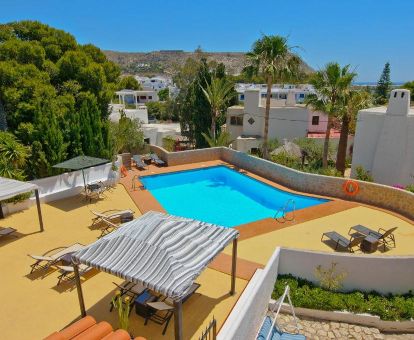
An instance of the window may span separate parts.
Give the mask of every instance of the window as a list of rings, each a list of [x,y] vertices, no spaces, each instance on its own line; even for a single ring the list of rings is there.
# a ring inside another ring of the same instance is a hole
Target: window
[[[243,117],[241,116],[231,116],[230,119],[230,125],[241,126],[243,125]]]
[[[303,99],[305,96],[305,94],[301,93],[299,94],[299,98]]]
[[[251,125],[253,125],[255,121],[252,117],[248,119],[248,123]]]
[[[240,100],[244,100],[245,97],[244,94],[240,94]]]
[[[313,116],[312,119],[312,125],[319,125],[319,116]]]
[[[145,101],[146,97],[147,96],[141,96],[138,98],[143,99],[144,99]]]
[[[148,96],[148,99],[152,99],[152,96]]]
[[[280,93],[279,95],[279,99],[287,99],[287,94],[283,93]]]

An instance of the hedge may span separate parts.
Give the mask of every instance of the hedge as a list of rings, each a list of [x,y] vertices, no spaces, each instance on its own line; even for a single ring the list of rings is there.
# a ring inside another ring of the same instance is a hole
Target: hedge
[[[346,311],[354,313],[367,313],[378,316],[383,320],[390,320],[394,321],[403,320],[409,320],[414,318],[414,296],[412,291],[402,295],[382,295],[374,291],[370,292],[353,291],[349,292],[335,292],[319,287],[311,282],[301,278],[297,278],[289,274],[290,275],[279,275],[274,287],[272,298],[276,299],[282,295],[286,285],[290,285],[290,293],[293,305],[297,307],[330,311]]]

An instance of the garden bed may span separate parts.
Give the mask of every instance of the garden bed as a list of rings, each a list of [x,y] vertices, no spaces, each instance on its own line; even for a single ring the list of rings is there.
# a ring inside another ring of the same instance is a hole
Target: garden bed
[[[414,295],[411,291],[403,295],[390,295],[384,296],[375,292],[362,292],[358,291],[344,292],[335,292],[321,288],[309,281],[289,275],[279,275],[272,294],[272,298],[276,299],[282,295],[287,283],[290,287],[290,293],[293,305],[296,307],[300,307],[318,310],[331,311],[340,311],[354,313],[358,314],[365,313],[378,316],[381,320],[390,321],[395,321],[410,320],[414,319]]]

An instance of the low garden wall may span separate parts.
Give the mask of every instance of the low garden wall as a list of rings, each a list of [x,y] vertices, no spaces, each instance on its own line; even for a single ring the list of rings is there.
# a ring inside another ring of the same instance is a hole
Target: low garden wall
[[[245,153],[222,147],[176,152],[168,152],[161,147],[151,146],[151,151],[156,153],[171,166],[199,162],[215,160],[221,160],[278,183],[294,190],[306,193],[337,198],[353,201],[375,206],[393,211],[402,215],[410,219],[414,220],[414,193],[379,184],[361,181],[357,181],[360,189],[358,194],[354,196],[345,195],[342,188],[347,179],[341,178],[307,173],[295,170]]]
[[[332,263],[337,263],[337,272],[346,272],[346,276],[342,284],[344,291],[358,290],[370,292],[374,290],[382,294],[386,294],[390,293],[395,294],[406,293],[414,288],[414,256],[378,256],[365,254],[361,255],[340,253],[330,253],[286,248],[282,248],[280,254],[278,274],[290,274],[317,283],[318,281],[315,275],[315,270],[318,265],[326,268],[330,267]]]
[[[53,176],[31,181],[30,182],[39,186],[39,194],[42,202],[48,202],[57,200],[77,195],[84,189],[84,184],[82,171],[78,170],[61,174],[62,175]],[[84,170],[86,183],[96,182],[99,181],[116,183],[119,179],[119,171],[114,172],[112,169],[112,163],[111,163],[89,168]],[[16,204],[11,203],[3,205],[3,210],[6,215],[18,211],[26,209],[36,202],[33,196],[32,198]],[[119,157],[116,164],[118,166],[122,163]]]
[[[278,247],[263,270],[258,269],[225,322],[218,334],[218,339],[254,339],[266,313],[275,282],[279,274],[289,274],[312,281],[317,282],[315,275],[315,269],[319,264],[327,268],[333,263],[337,263],[337,271],[346,271],[347,275],[343,283],[343,290],[357,290],[369,292],[373,290],[383,293],[406,293],[414,287],[414,256],[401,256],[397,257],[360,255],[317,252]],[[384,321],[374,316],[361,315],[349,313],[322,311],[303,308],[295,308],[295,312],[300,316],[324,320],[353,323],[376,328],[388,332],[414,332],[414,321]],[[267,304],[262,303],[267,298]],[[285,310],[290,314],[290,308]]]

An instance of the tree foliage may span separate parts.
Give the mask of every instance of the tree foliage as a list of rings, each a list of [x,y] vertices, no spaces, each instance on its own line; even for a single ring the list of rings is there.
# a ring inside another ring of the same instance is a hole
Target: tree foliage
[[[211,84],[212,78],[223,79],[228,83],[224,65],[215,63],[208,62],[204,55],[200,51],[196,58],[189,58],[174,78],[176,83],[180,89],[180,93],[175,99],[172,109],[175,115],[179,116],[182,133],[195,143],[197,148],[201,148],[209,146],[203,135],[203,133],[208,135],[211,131],[212,122],[211,107],[209,101],[202,90]],[[221,126],[225,121],[225,113],[228,106],[233,105],[238,102],[235,95],[230,95],[227,100],[216,114],[216,133],[220,133]],[[233,82],[231,85],[231,93],[235,93]]]
[[[300,76],[300,57],[293,52],[293,47],[289,46],[287,38],[278,35],[272,36],[263,35],[263,37],[255,41],[250,52],[246,54],[249,62],[244,71],[250,75],[260,75],[266,80],[267,90],[265,112],[265,121],[263,137],[264,140],[262,153],[264,158],[268,158],[268,149],[267,145],[268,141],[269,119],[271,98],[271,90],[274,82],[283,82],[287,81],[291,82],[297,80]]]
[[[129,89],[130,90],[142,90],[142,87],[140,83],[132,76],[124,76],[126,77],[122,77],[117,84],[117,90]]]
[[[107,59],[100,49],[92,45],[79,45],[72,35],[35,21],[21,21],[0,25],[0,130],[6,129],[17,137],[26,146],[32,149],[22,170],[31,179],[55,174],[54,164],[78,155],[85,154],[92,156],[110,157],[111,151],[108,124],[108,106],[120,74],[119,68]]]
[[[110,124],[110,129],[111,131],[110,135],[112,139],[113,153],[114,154],[126,152],[136,153],[144,147],[144,137],[139,120],[135,119],[133,120],[125,116],[125,114],[121,112],[121,117],[118,123],[112,122]]]
[[[167,87],[158,91],[158,97],[160,101],[165,101],[169,99],[169,88]]]
[[[391,92],[392,84],[390,77],[390,64],[391,63],[387,62],[384,67],[381,75],[376,87],[375,92],[375,103],[379,105],[383,105],[387,103],[390,92]]]

